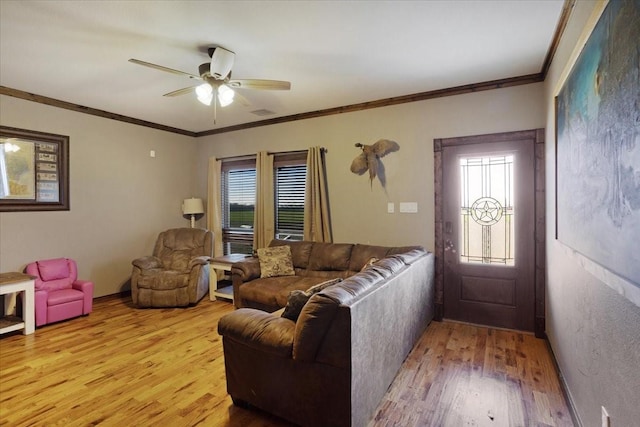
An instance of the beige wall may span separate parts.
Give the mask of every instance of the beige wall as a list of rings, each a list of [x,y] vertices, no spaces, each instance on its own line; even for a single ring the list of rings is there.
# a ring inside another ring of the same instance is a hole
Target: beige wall
[[[199,194],[205,194],[207,158],[211,156],[223,157],[254,153],[260,150],[276,151],[297,150],[319,145],[327,148],[327,172],[334,237],[335,242],[355,242],[385,245],[399,245],[418,244],[434,250],[433,139],[439,138],[539,128],[544,126],[542,83],[511,88],[468,94],[281,124],[198,138],[198,175]],[[361,151],[353,145],[357,142],[371,144],[382,137],[399,142],[400,150],[383,158],[387,179],[386,191],[376,179],[371,187],[367,176],[357,176],[349,171],[351,162]],[[399,202],[418,202],[418,214],[399,213]],[[387,202],[394,202],[396,214],[387,214]]]
[[[639,398],[640,394],[640,308],[612,288],[616,282],[616,276],[596,266],[555,239],[555,152],[554,97],[564,69],[567,64],[594,7],[593,2],[577,2],[545,83],[545,104],[547,112],[546,134],[547,182],[547,262],[546,327],[548,336],[582,426],[601,426],[601,406],[605,406],[611,418],[611,426],[627,426],[638,425],[640,414]]]
[[[132,125],[0,95],[0,125],[66,135],[70,136],[70,211],[48,212],[18,212],[0,213],[0,271],[21,271],[27,263],[39,259],[58,257],[68,257],[76,259],[81,277],[95,281],[95,296],[117,293],[128,280],[131,272],[131,260],[142,255],[150,254],[158,231],[175,226],[188,226],[188,222],[181,217],[181,200],[192,196],[194,181],[192,162],[195,157],[196,144],[192,138]],[[150,158],[149,150],[156,150],[157,158]]]

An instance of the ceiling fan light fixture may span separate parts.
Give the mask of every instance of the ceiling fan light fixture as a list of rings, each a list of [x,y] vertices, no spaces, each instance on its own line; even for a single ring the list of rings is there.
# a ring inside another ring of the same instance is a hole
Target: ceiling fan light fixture
[[[196,91],[197,99],[202,103],[207,106],[211,105],[213,98],[213,89],[211,85],[207,83],[202,84],[196,87]]]
[[[218,89],[218,97],[221,107],[225,107],[229,105],[233,102],[235,94],[235,93],[232,89],[225,85],[220,85]]]
[[[224,48],[218,46],[210,48],[209,55],[211,59],[209,68],[211,76],[218,80],[224,80],[230,73],[234,63],[235,53]]]

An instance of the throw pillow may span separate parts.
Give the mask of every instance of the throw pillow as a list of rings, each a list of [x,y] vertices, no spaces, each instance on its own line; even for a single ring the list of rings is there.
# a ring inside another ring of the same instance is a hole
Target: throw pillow
[[[291,276],[296,274],[293,266],[290,247],[287,245],[284,246],[280,246],[257,249],[257,253],[261,271],[261,278],[281,276]]]
[[[51,259],[47,260],[36,261],[41,279],[44,281],[49,281],[67,278],[70,276],[70,272],[68,262],[66,258],[59,258],[55,259]]]
[[[295,322],[298,318],[304,306],[308,300],[311,296],[304,291],[298,290],[294,290],[290,292],[287,303],[281,315],[281,317],[289,319]]]
[[[282,311],[281,317],[287,318],[296,322],[303,308],[307,302],[313,295],[334,284],[343,280],[340,278],[329,280],[313,286],[306,291],[296,290],[290,292],[288,300],[283,312]]]
[[[373,264],[378,261],[379,261],[379,259],[375,257],[372,257],[364,264],[360,271],[364,271],[367,267]]]

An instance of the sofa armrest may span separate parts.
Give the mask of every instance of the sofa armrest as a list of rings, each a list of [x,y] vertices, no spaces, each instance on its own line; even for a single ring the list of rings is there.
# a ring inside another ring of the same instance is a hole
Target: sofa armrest
[[[88,314],[92,312],[93,293],[94,289],[94,283],[90,281],[82,280],[76,280],[72,285],[73,289],[76,289],[84,293],[83,304],[83,314]]]
[[[283,357],[291,358],[295,328],[295,322],[260,310],[245,308],[241,308],[222,317],[218,324],[218,333],[226,339],[230,339],[258,351],[269,353]]]
[[[240,288],[244,283],[261,277],[261,273],[259,261],[257,258],[250,258],[243,261],[237,262],[232,265],[230,274],[233,287],[234,305],[237,309],[242,307],[242,302],[240,296]]]
[[[154,256],[145,256],[132,261],[132,265],[141,269],[142,270],[146,270],[156,268],[162,268],[163,266],[162,261],[158,258]]]
[[[199,256],[191,259],[189,263],[189,269],[192,269],[194,266],[199,265],[207,265],[212,259],[211,257],[205,256]]]
[[[258,278],[260,278],[261,274],[260,266],[258,258],[249,258],[244,261],[234,263],[231,267],[231,275],[241,282],[246,282]]]

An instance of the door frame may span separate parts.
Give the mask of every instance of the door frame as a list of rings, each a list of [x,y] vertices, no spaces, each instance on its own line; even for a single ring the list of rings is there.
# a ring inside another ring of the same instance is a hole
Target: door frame
[[[546,279],[545,216],[545,149],[544,144],[545,130],[543,128],[528,130],[458,137],[434,139],[434,188],[435,210],[435,320],[442,320],[444,313],[444,252],[445,248],[443,228],[443,151],[445,147],[505,141],[519,141],[525,144],[533,144],[534,148],[535,214],[534,234],[535,238],[534,298],[535,303],[534,316],[534,331],[536,337],[545,338],[545,293]]]

